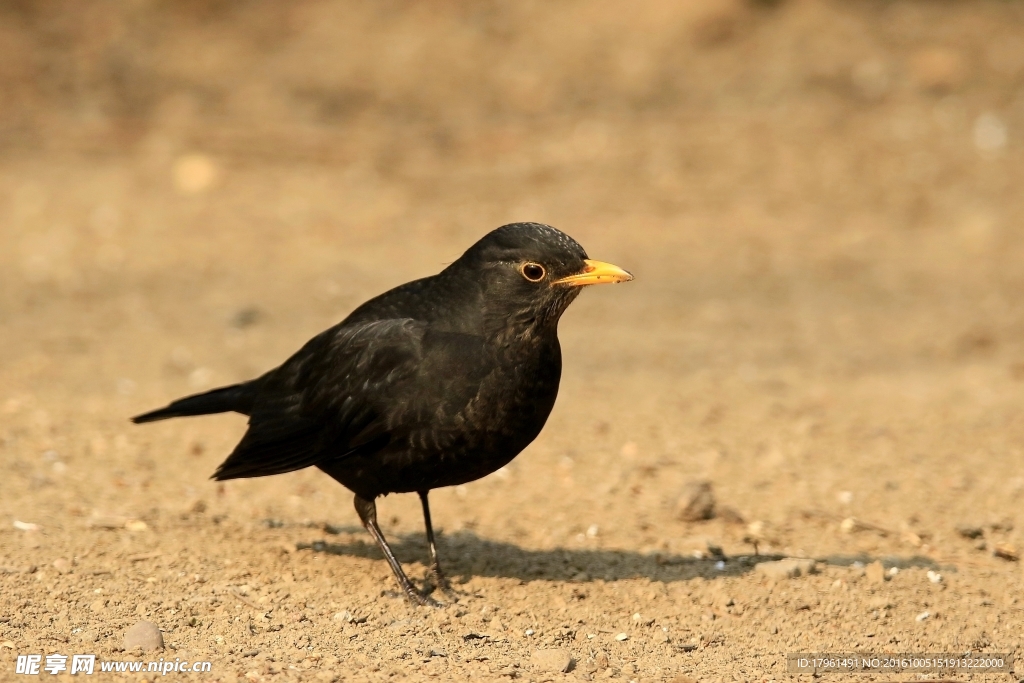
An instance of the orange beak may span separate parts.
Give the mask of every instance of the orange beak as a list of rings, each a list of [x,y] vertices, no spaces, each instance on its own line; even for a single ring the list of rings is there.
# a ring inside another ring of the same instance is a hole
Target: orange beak
[[[627,282],[634,279],[632,274],[612,264],[593,260],[585,260],[585,269],[580,273],[562,278],[553,282],[552,285],[581,286]]]

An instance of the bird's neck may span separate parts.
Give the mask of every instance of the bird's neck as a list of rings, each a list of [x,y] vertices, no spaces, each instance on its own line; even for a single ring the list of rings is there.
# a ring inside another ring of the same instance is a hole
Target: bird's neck
[[[530,309],[504,310],[485,311],[483,318],[484,336],[501,345],[542,344],[557,340],[557,328],[558,316],[548,314],[546,310]]]

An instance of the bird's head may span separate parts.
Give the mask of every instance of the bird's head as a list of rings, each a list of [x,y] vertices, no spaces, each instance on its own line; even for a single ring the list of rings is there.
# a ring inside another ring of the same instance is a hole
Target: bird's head
[[[589,259],[582,246],[566,234],[550,226],[536,223],[514,223],[497,228],[475,243],[452,267],[462,272],[472,272],[481,285],[484,298],[483,304],[493,315],[506,317],[510,324],[521,323],[531,326],[556,321],[568,305],[574,300],[584,286],[624,282],[634,279],[630,273],[614,265]]]

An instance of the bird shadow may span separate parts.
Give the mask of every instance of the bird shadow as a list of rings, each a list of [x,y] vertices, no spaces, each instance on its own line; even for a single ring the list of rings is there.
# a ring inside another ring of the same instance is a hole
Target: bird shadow
[[[470,531],[464,530],[438,538],[438,550],[445,572],[459,583],[474,577],[510,578],[525,581],[539,580],[587,582],[596,580],[613,581],[642,578],[658,582],[686,581],[698,578],[712,579],[748,574],[759,563],[783,559],[789,556],[773,554],[698,557],[664,553],[644,553],[626,550],[589,548],[558,548],[543,550],[525,549],[514,544],[483,538]],[[843,567],[867,564],[879,559],[885,568],[941,568],[932,558],[920,556],[897,556],[875,557],[864,554],[811,557],[820,564]],[[297,549],[343,556],[382,560],[384,556],[374,543],[353,537],[346,543],[319,541],[297,544]],[[421,534],[399,535],[389,542],[396,556],[403,564],[426,563],[428,547]],[[341,533],[365,533],[360,527],[335,529]]]

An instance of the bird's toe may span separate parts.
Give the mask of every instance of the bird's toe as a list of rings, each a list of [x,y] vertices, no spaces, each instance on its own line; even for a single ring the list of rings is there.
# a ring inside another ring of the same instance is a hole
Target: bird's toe
[[[406,595],[409,600],[415,604],[421,606],[425,606],[437,608],[443,607],[444,605],[433,598],[429,594],[413,589],[406,591]]]

